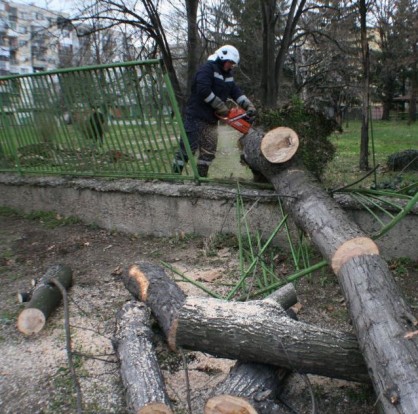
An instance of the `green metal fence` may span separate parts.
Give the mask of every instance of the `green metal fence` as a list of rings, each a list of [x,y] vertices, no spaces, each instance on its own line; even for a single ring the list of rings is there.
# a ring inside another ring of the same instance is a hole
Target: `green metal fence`
[[[0,171],[11,172],[84,176],[105,176],[146,178],[197,179],[197,170],[189,149],[180,113],[170,81],[161,60],[144,61],[66,69],[27,75],[0,77]],[[181,139],[185,140],[190,162],[181,177],[171,171],[174,155]]]

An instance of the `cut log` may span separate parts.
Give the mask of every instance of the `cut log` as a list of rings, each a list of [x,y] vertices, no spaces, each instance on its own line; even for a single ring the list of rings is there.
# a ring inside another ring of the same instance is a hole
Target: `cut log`
[[[70,288],[72,284],[72,270],[68,266],[62,265],[54,265],[49,268],[36,285],[31,299],[27,304],[25,309],[19,315],[17,323],[17,327],[19,331],[27,335],[35,334],[42,330],[45,325],[48,318],[61,302],[62,295],[58,287],[51,282],[52,279],[56,279],[66,289]]]
[[[128,291],[137,299],[147,304],[151,309],[159,323],[164,333],[167,333],[170,329],[176,314],[183,304],[186,296],[174,281],[169,278],[161,267],[145,262],[139,262],[129,267],[128,273],[123,275],[124,284]]]
[[[261,413],[272,413],[278,414],[283,411],[280,406],[275,402],[283,386],[284,379],[289,375],[291,371],[287,369],[265,364],[237,361],[230,371],[225,379],[215,387],[211,394],[212,396],[207,402],[205,406],[205,413],[222,413],[226,414],[236,412],[234,406],[230,402],[230,397],[238,397],[238,402],[242,402],[246,408],[249,404],[251,409]],[[286,309],[298,302],[295,289],[293,283],[289,283],[268,296],[268,300],[273,300]],[[296,315],[292,318],[296,319]]]
[[[178,286],[166,275],[163,268],[150,264],[137,263],[132,265],[124,279],[125,286],[140,300],[148,304],[160,324],[170,346],[174,350],[180,347],[209,353],[216,356],[253,362],[265,363],[296,370],[299,372],[310,373],[349,380],[364,382],[368,380],[367,371],[354,335],[320,328],[290,319],[282,308],[272,300],[262,300],[246,302],[228,302],[218,299],[185,297]]]
[[[168,341],[171,347],[181,347],[206,352],[219,357],[271,364],[304,373],[308,373],[355,381],[367,381],[368,377],[366,368],[354,335],[321,328],[290,319],[280,306],[267,300],[244,302],[227,302],[220,299],[188,297],[179,311],[170,331]]]
[[[265,158],[272,163],[282,163],[287,161],[293,157],[297,151],[299,144],[299,139],[296,133],[292,129],[285,127],[279,127],[270,131],[263,136],[261,143],[261,151]]]
[[[343,291],[357,337],[368,368],[381,409],[387,414],[400,413],[407,414],[418,411],[418,341],[404,339],[404,335],[417,322],[398,288],[386,263],[378,254],[378,247],[348,217],[342,209],[326,192],[295,156],[284,164],[272,164],[260,152],[264,134],[261,130],[251,130],[240,140],[245,161],[251,168],[264,176],[273,186],[296,225],[307,233],[314,244],[333,267]]]
[[[116,316],[117,325],[113,343],[114,348],[120,360],[122,380],[126,389],[127,406],[132,413],[139,414],[172,414],[172,410],[170,401],[167,395],[163,378],[158,362],[152,340],[152,332],[150,326],[150,311],[144,304],[134,301],[125,304]]]
[[[284,310],[286,310],[298,302],[296,291],[293,283],[288,283],[269,295],[266,299],[277,302]]]
[[[290,372],[289,370],[271,365],[265,364],[238,361],[232,368],[225,380],[218,385],[213,391],[205,406],[205,413],[232,413],[237,411],[229,411],[230,403],[230,397],[240,398],[238,401],[245,401],[245,407],[250,407],[256,412],[264,413],[273,412],[278,414],[282,411],[278,404],[274,400],[277,396],[282,388],[284,379]],[[216,411],[211,407],[216,407]]]

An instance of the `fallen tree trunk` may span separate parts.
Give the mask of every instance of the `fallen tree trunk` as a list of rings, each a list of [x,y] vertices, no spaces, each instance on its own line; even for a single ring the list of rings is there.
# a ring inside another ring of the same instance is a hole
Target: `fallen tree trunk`
[[[240,139],[243,150],[243,157],[250,167],[271,182],[279,195],[286,209],[298,227],[305,231],[322,254],[330,263],[338,279],[347,303],[362,353],[364,355],[379,403],[385,413],[402,413],[407,414],[418,411],[418,340],[405,338],[406,332],[416,326],[417,322],[399,290],[385,261],[380,257],[376,244],[369,238],[347,217],[345,213],[295,157],[284,164],[273,164],[261,155],[260,149],[263,145],[264,134],[260,131],[251,130]]]
[[[126,395],[127,405],[131,412],[137,414],[172,414],[171,404],[167,395],[163,378],[156,356],[152,340],[152,332],[150,326],[150,311],[143,303],[132,301],[125,304],[116,316],[117,324],[113,345],[121,364],[121,374],[124,385],[127,391]]]
[[[133,295],[148,305],[161,325],[171,349],[175,350],[179,347],[205,352],[221,357],[270,364],[303,372],[343,379],[363,382],[368,380],[367,371],[354,335],[320,328],[290,319],[280,305],[270,300],[262,300],[246,302],[227,302],[219,299],[186,297],[179,288],[165,273],[161,267],[149,264],[137,263],[130,267],[128,274],[124,276],[124,284]]]
[[[36,285],[33,291],[31,299],[27,304],[25,309],[20,314],[17,323],[17,327],[19,331],[27,335],[37,333],[42,330],[45,325],[48,318],[51,314],[58,306],[61,301],[62,295],[58,287],[53,282],[54,278],[67,290],[72,284],[72,270],[68,266],[62,265],[54,265],[49,268]]]

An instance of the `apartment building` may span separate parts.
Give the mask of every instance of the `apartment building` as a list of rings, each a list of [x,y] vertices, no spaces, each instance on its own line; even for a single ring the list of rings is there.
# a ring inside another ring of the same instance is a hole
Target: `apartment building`
[[[61,43],[68,44],[68,36],[74,37],[75,33],[66,35],[60,26],[67,16],[32,5],[22,4],[10,1],[0,0],[0,75],[33,73],[33,72],[50,70],[59,67],[59,52]],[[72,44],[74,39],[70,39]]]
[[[79,24],[77,28],[69,22],[67,14],[46,9],[33,5],[23,4],[12,1],[0,0],[0,76],[12,74],[24,74],[51,70],[59,68],[120,61],[124,59],[120,51],[122,46],[126,43],[123,34],[115,30],[108,30],[90,35],[90,29],[87,25]],[[99,50],[93,50],[99,46]],[[102,58],[99,62],[98,57]]]

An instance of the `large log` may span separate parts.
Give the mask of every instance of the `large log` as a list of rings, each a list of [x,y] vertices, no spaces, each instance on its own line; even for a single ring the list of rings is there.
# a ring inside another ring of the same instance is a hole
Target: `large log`
[[[67,290],[72,284],[72,270],[67,266],[58,264],[50,267],[41,278],[37,284],[32,294],[32,298],[27,304],[25,308],[20,314],[17,321],[17,327],[19,331],[27,335],[35,334],[42,330],[45,325],[48,318],[57,307],[61,301],[62,295],[58,287],[53,282],[54,278]]]
[[[116,320],[117,324],[113,345],[121,363],[121,375],[126,391],[127,406],[133,414],[172,414],[172,410],[170,401],[167,395],[163,378],[158,362],[152,340],[152,333],[150,325],[150,311],[144,304],[134,301],[125,304],[117,314]]]
[[[404,335],[418,323],[398,288],[386,263],[379,255],[377,245],[360,230],[306,169],[296,156],[284,164],[277,164],[270,162],[261,154],[260,149],[263,144],[264,134],[261,130],[251,131],[240,139],[244,158],[250,167],[271,182],[288,212],[298,227],[305,231],[322,254],[330,263],[338,279],[347,303],[361,350],[365,358],[378,400],[382,410],[386,413],[400,413],[409,414],[418,411],[418,339],[407,339]]]
[[[132,294],[149,306],[160,324],[172,350],[180,347],[209,353],[216,356],[247,361],[270,364],[303,372],[343,379],[363,382],[368,380],[367,371],[354,335],[321,328],[290,319],[281,306],[271,300],[262,300],[246,302],[229,302],[217,299],[200,297],[196,298],[184,296],[180,289],[165,273],[164,269],[156,265],[137,263],[132,265],[124,278],[125,285]]]

